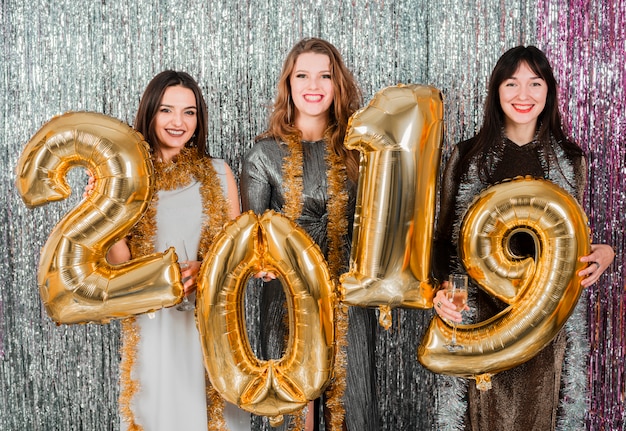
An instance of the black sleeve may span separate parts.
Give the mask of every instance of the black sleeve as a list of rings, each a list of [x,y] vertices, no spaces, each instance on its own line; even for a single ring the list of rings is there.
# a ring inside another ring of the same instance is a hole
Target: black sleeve
[[[456,199],[459,185],[460,153],[458,145],[453,151],[445,167],[440,188],[440,203],[434,239],[431,267],[432,276],[436,281],[441,282],[445,280],[450,272],[451,263],[457,258],[457,248],[453,241],[452,235],[455,218]]]

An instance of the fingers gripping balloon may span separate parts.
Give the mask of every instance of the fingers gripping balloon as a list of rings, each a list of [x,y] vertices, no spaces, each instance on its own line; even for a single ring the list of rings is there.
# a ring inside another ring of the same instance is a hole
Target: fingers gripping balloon
[[[436,184],[441,151],[443,110],[442,95],[436,88],[418,85],[400,85],[380,90],[367,107],[354,114],[350,121],[345,143],[346,147],[361,151],[361,166],[355,218],[350,271],[341,277],[342,299],[347,304],[365,306],[428,308],[432,306],[433,288],[429,281],[429,274],[435,203]]]
[[[67,198],[71,191],[64,178],[70,169],[79,165],[89,168],[97,179],[93,193],[70,212],[55,226],[41,252],[38,274],[38,283],[42,300],[50,317],[57,323],[107,322],[111,319],[122,318],[172,305],[179,301],[182,294],[179,269],[173,251],[132,260],[123,265],[113,266],[106,261],[106,253],[112,244],[124,237],[144,212],[153,195],[152,168],[148,148],[141,135],[120,121],[97,113],[75,112],[53,118],[38,131],[27,144],[18,161],[16,187],[26,205],[31,208]]]
[[[245,213],[225,227],[223,233],[217,237],[203,264],[198,280],[196,317],[204,353],[205,366],[215,389],[227,400],[253,413],[272,417],[275,424],[282,422],[282,415],[298,410],[321,395],[330,378],[334,353],[334,315],[335,295],[327,266],[319,247],[299,226],[280,214],[269,211],[259,218],[252,212]],[[289,314],[289,339],[284,357],[274,360],[260,360],[255,357],[247,339],[243,309],[243,298],[247,281],[250,275],[262,270],[276,272],[287,291]]]
[[[489,387],[489,376],[516,366],[532,358],[555,337],[575,308],[582,289],[578,272],[585,264],[578,261],[579,257],[587,254],[590,246],[587,218],[576,200],[552,182],[529,178],[516,179],[489,188],[479,195],[464,217],[460,233],[460,256],[469,275],[483,290],[510,305],[506,309],[491,319],[472,325],[457,325],[457,342],[465,348],[461,352],[451,353],[443,346],[450,335],[451,327],[438,317],[434,318],[419,348],[419,361],[434,372],[475,378]],[[529,235],[535,244],[535,257],[525,258],[515,255],[510,246],[511,239],[518,234]]]

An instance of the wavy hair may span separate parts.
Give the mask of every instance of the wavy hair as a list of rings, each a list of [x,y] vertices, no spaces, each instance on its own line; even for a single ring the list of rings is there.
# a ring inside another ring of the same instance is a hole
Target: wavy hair
[[[295,106],[291,97],[291,91],[290,78],[295,66],[297,58],[302,54],[311,52],[328,56],[330,60],[330,69],[334,94],[334,98],[329,111],[329,116],[325,135],[329,137],[329,142],[335,154],[343,159],[349,179],[357,180],[359,159],[357,150],[348,150],[343,145],[349,118],[360,107],[362,100],[362,94],[352,74],[345,65],[339,51],[330,43],[320,38],[305,38],[295,44],[285,59],[277,86],[277,93],[269,120],[269,126],[266,132],[257,137],[257,140],[268,137],[283,141],[287,141],[291,137],[296,136],[299,141],[302,135],[301,131],[293,125],[293,112],[295,112]]]
[[[148,84],[141,98],[134,123],[134,128],[142,134],[148,142],[153,153],[159,147],[160,143],[157,137],[154,126],[156,115],[158,111],[164,94],[167,88],[175,86],[179,86],[190,89],[194,93],[197,107],[197,124],[193,136],[186,146],[196,147],[199,157],[209,156],[206,150],[206,143],[208,136],[208,128],[207,123],[208,119],[207,106],[201,91],[197,83],[190,75],[185,72],[170,70],[166,70],[156,75]]]
[[[545,81],[548,88],[545,107],[537,119],[538,124],[537,139],[541,144],[547,154],[554,154],[550,141],[552,136],[560,144],[569,156],[578,156],[583,154],[582,150],[578,145],[567,138],[562,128],[562,123],[558,103],[558,89],[552,68],[545,54],[535,46],[517,46],[506,51],[499,59],[491,74],[488,87],[488,92],[484,107],[484,116],[481,128],[476,137],[475,144],[464,158],[463,163],[468,163],[476,154],[484,154],[479,166],[479,173],[483,179],[489,177],[489,166],[484,156],[492,145],[502,139],[502,129],[504,125],[504,112],[502,108],[499,93],[500,85],[515,74],[522,63],[526,64],[534,73]]]

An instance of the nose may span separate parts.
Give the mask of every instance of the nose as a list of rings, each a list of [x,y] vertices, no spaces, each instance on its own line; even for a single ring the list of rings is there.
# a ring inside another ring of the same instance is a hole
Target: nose
[[[524,100],[528,98],[528,90],[526,86],[522,85],[521,84],[520,89],[518,95],[518,97],[519,99]]]
[[[315,89],[319,88],[319,86],[321,78],[317,77],[313,77],[310,81],[310,87],[311,89]]]
[[[172,124],[176,126],[179,126],[183,124],[183,117],[184,113],[182,112],[175,112],[172,119]]]

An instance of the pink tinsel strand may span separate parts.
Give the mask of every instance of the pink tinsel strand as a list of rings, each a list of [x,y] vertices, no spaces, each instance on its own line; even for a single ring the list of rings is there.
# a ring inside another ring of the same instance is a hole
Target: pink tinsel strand
[[[560,89],[559,94],[565,128],[572,138],[579,142],[589,157],[589,182],[585,206],[595,242],[612,244],[617,254],[615,262],[596,285],[587,291],[590,299],[589,318],[589,333],[592,350],[589,366],[589,381],[591,385],[590,411],[587,423],[588,430],[621,429],[624,425],[624,401],[625,395],[623,369],[626,333],[624,320],[625,284],[626,270],[623,257],[626,239],[623,216],[626,212],[626,143],[623,137],[626,119],[625,97],[626,77],[626,2],[595,2],[588,0],[546,0],[537,4],[537,25],[538,45],[544,49],[553,66]]]

